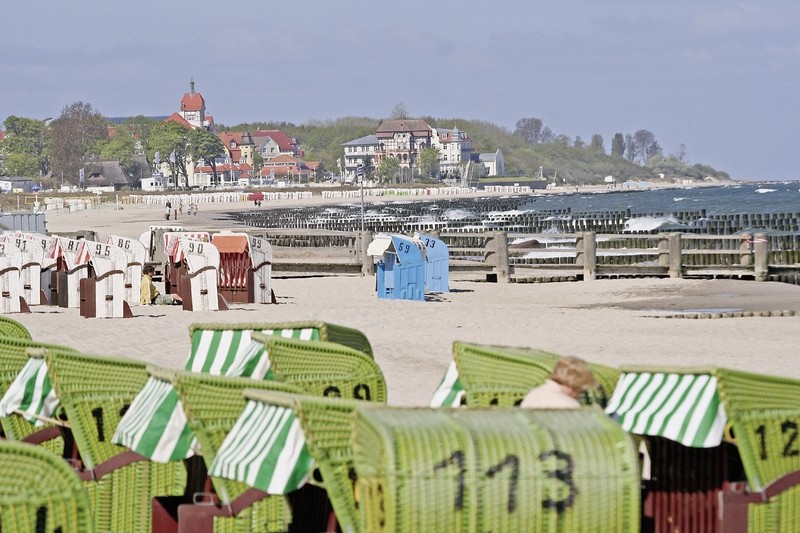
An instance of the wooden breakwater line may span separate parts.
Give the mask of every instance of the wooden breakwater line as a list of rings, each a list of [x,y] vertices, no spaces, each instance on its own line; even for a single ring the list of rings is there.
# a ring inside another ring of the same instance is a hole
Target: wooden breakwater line
[[[556,234],[512,233],[495,231],[485,232],[434,232],[449,247],[451,275],[457,278],[478,279],[501,282],[516,282],[569,281],[627,277],[718,278],[750,279],[800,284],[800,243],[790,249],[780,247],[786,245],[785,236],[769,235],[762,233],[739,235],[701,235],[681,233],[664,233],[648,235],[604,234],[585,232]],[[281,259],[277,253],[272,270],[279,274],[324,273],[374,274],[374,259],[365,252],[375,233],[370,231],[338,232],[315,230],[251,229],[245,231],[266,239],[278,249],[311,249],[314,253],[304,253],[309,259]]]
[[[366,206],[364,212],[364,228],[375,232],[410,233],[417,231],[497,231],[539,233],[570,233],[588,231],[600,233],[650,233],[668,231],[678,231],[687,233],[721,235],[762,230],[772,233],[800,233],[800,213],[754,213],[708,214],[705,209],[667,212],[635,213],[629,209],[605,211],[576,211],[569,208],[557,209],[530,209],[535,197],[507,197],[503,198],[463,199],[442,199],[435,202],[397,202]],[[360,205],[349,204],[323,207],[285,208],[272,210],[229,213],[228,217],[248,226],[341,231],[356,231],[362,227]]]

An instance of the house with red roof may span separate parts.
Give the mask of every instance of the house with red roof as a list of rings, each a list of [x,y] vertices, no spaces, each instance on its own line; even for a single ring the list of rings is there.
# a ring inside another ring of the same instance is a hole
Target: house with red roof
[[[252,134],[252,138],[255,144],[255,151],[261,155],[262,160],[266,161],[282,155],[288,155],[294,157],[302,157],[302,151],[299,143],[296,138],[289,137],[286,133],[280,130],[257,130]]]

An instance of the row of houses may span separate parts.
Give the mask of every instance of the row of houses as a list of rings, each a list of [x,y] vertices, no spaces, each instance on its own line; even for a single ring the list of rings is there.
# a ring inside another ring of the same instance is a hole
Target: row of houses
[[[125,172],[117,161],[87,161],[83,171],[84,188],[118,190],[124,187],[140,187],[145,190],[163,190],[176,187],[213,188],[270,185],[278,183],[301,183],[310,181],[317,173],[319,162],[306,160],[299,141],[280,130],[262,130],[235,132],[217,132],[213,116],[207,113],[205,100],[191,79],[188,90],[180,100],[179,110],[164,119],[190,129],[204,129],[218,135],[226,151],[213,161],[186,161],[186,176],[179,175],[167,157],[151,165],[142,153],[136,155],[134,163],[136,170],[132,175]],[[422,119],[383,120],[375,134],[343,143],[344,157],[338,160],[338,177],[347,182],[355,180],[358,166],[369,163],[376,169],[387,158],[395,158],[399,164],[399,182],[413,182],[416,163],[423,149],[436,148],[439,154],[439,179],[460,179],[471,165],[480,165],[482,175],[501,176],[505,173],[503,157],[501,151],[479,154],[473,152],[472,143],[467,133],[458,129],[433,128]],[[257,159],[261,165],[256,168]]]

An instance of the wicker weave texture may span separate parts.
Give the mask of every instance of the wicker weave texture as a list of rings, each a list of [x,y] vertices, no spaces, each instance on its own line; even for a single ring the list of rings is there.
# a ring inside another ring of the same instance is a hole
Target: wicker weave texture
[[[517,405],[531,389],[543,383],[550,375],[560,356],[540,350],[482,345],[459,342],[454,342],[453,353],[461,382],[465,390],[467,404],[471,406],[487,406],[491,405],[508,406]],[[598,387],[594,390],[585,392],[580,399],[581,403],[586,405],[597,404],[604,406],[613,391],[619,376],[619,371],[606,366],[589,363],[589,366],[598,382]]]
[[[313,321],[300,321],[269,323],[196,323],[189,326],[190,339],[194,338],[196,332],[209,330],[226,331],[248,331],[261,332],[269,330],[300,330],[309,328],[318,330],[320,334],[320,340],[338,343],[360,351],[372,357],[373,355],[371,346],[366,336],[358,330],[335,324],[311,320]]]
[[[342,531],[356,531],[359,526],[357,505],[354,494],[353,433],[353,417],[357,406],[365,407],[365,403],[352,400],[293,395],[264,391],[247,390],[245,394],[248,398],[274,405],[291,408],[300,420],[307,446],[317,465],[318,472],[313,476],[311,482],[325,488]],[[314,481],[313,477],[321,478]]]
[[[184,372],[175,374],[173,384],[179,396],[189,424],[198,440],[200,452],[207,467],[210,467],[223,441],[245,407],[244,389],[248,388],[289,393],[299,393],[301,389],[285,383]],[[287,526],[291,520],[291,512],[283,496],[269,496],[246,510],[243,514],[248,516],[268,512],[270,521],[283,524],[279,527]],[[223,492],[229,500],[233,500],[249,488],[246,484],[232,480],[214,477],[213,482],[218,493]],[[250,519],[228,518],[229,522],[236,523]],[[219,523],[227,523],[225,519]]]
[[[123,414],[147,380],[146,364],[129,359],[86,355],[46,349],[45,357],[54,388],[68,419],[73,436],[86,469],[90,470],[115,456],[128,450],[111,442],[111,438]],[[186,471],[182,464],[162,464],[140,461],[119,468],[106,475],[92,490],[92,503],[98,529],[108,526],[111,531],[149,531],[151,527],[151,500],[153,496],[182,495],[186,482]],[[98,483],[90,480],[87,484]]]
[[[32,340],[32,338],[26,327],[19,322],[11,318],[4,316],[0,316],[0,337],[7,337]]]
[[[385,380],[380,368],[372,358],[355,349],[329,342],[286,339],[253,333],[253,340],[265,344],[276,380],[296,385],[312,396],[328,396],[382,402],[386,402],[387,394]]]
[[[639,530],[639,480],[638,459],[630,437],[597,409],[549,411],[543,410],[447,410],[375,408],[357,411],[354,449],[362,530],[407,532],[430,531],[613,531],[626,532]]]
[[[51,349],[63,351],[71,351],[71,348],[36,342],[26,338],[0,337],[0,397],[4,394],[28,359],[27,350],[32,349]],[[20,441],[40,430],[53,426],[47,423],[43,426],[36,426],[16,414],[0,419],[0,423],[2,423],[3,433],[14,440]],[[63,450],[63,441],[60,437],[43,443],[44,447],[53,452],[60,455]]]
[[[81,533],[94,531],[87,495],[80,480],[66,462],[41,447],[19,443],[0,441],[0,529],[4,532],[44,532],[67,531]]]

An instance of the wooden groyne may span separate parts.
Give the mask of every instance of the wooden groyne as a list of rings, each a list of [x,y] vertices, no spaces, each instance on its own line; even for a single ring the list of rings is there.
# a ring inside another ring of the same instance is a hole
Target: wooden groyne
[[[651,235],[604,234],[585,232],[556,234],[512,233],[499,231],[477,232],[433,232],[449,246],[451,276],[455,278],[524,283],[550,281],[569,281],[627,277],[724,278],[779,281],[800,284],[800,247],[785,248],[796,241],[761,233],[738,235],[700,235],[681,233],[663,233]],[[247,229],[248,233],[267,239],[276,249],[273,270],[277,274],[293,275],[311,273],[374,274],[374,259],[365,253],[375,234],[371,231],[337,232],[313,230]]]

